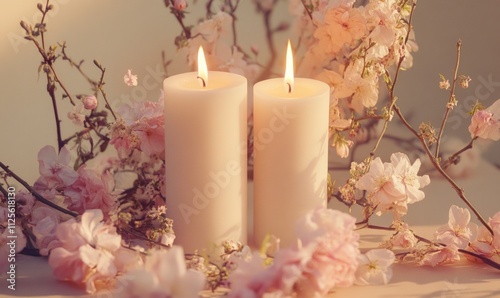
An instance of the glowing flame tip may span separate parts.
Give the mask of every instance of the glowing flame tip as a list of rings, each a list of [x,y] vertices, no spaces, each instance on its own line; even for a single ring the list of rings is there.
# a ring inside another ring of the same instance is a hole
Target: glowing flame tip
[[[294,83],[294,68],[293,57],[290,40],[288,40],[287,50],[286,57],[286,64],[284,80],[285,85],[287,93],[291,93],[293,91]]]

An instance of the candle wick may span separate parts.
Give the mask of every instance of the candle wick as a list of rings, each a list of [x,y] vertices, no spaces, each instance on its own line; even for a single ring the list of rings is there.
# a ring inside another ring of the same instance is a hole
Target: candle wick
[[[204,80],[205,79],[200,76],[198,76],[196,77],[202,81],[202,86],[205,87],[206,87],[206,81]]]
[[[287,81],[288,89],[288,93],[291,93],[292,89],[292,87],[290,83],[288,82]]]

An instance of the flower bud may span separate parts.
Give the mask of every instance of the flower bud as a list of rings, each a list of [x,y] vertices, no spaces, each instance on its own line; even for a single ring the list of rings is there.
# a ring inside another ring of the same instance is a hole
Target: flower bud
[[[98,104],[97,98],[96,97],[92,95],[93,96],[86,96],[82,101],[85,109],[90,110],[92,110],[96,108]]]
[[[181,11],[184,10],[187,6],[186,0],[174,0],[174,8]]]

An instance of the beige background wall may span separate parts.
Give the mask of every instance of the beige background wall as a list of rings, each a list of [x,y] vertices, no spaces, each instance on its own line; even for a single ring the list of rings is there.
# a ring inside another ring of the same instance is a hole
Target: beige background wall
[[[174,74],[187,70],[185,63],[176,57],[173,40],[180,28],[161,0],[150,1],[114,0],[102,1],[52,0],[55,10],[48,19],[48,43],[67,41],[69,54],[76,59],[87,59],[86,68],[90,74],[99,75],[91,62],[95,58],[107,68],[107,93],[114,107],[134,100],[157,100],[161,89],[160,52],[165,49],[167,57],[175,61],[168,74]],[[459,105],[450,123],[449,132],[467,140],[469,119],[465,112],[477,97],[488,105],[500,97],[500,25],[498,18],[500,2],[496,0],[419,0],[415,18],[415,31],[420,50],[415,55],[415,66],[403,74],[398,91],[402,107],[414,113],[414,124],[431,119],[437,125],[442,115],[446,94],[438,88],[438,72],[450,77],[455,57],[455,43],[459,37],[463,40],[463,53],[461,73],[468,74],[473,80],[469,89],[458,93]],[[0,2],[0,160],[31,182],[38,176],[36,157],[38,150],[45,145],[56,143],[54,123],[50,101],[45,91],[44,76],[37,77],[37,69],[40,59],[33,45],[22,40],[23,32],[19,25],[20,18],[32,22],[39,17],[35,0],[11,1]],[[240,39],[245,47],[254,44],[263,45],[264,36],[260,23],[256,22],[252,0],[242,0],[240,15]],[[72,93],[84,93],[89,89],[81,80],[63,64],[59,68],[65,83]],[[133,90],[123,85],[123,74],[129,68],[139,75],[139,86]],[[492,161],[500,164],[499,144],[493,144],[484,153]],[[280,0],[282,7],[275,12],[275,22],[289,19],[286,0]],[[199,0],[196,6],[190,2],[191,19],[199,15],[204,1]],[[63,126],[66,137],[72,131],[73,127],[66,121]],[[280,36],[279,41],[283,41],[289,36],[286,32]],[[62,119],[68,110],[63,108]],[[61,107],[70,105],[63,103]]]

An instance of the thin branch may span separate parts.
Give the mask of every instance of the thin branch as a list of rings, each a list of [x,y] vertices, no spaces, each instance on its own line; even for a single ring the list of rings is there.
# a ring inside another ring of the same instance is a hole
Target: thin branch
[[[443,132],[448,119],[449,114],[452,109],[455,98],[455,93],[456,85],[458,78],[458,71],[460,63],[461,46],[462,44],[461,40],[458,40],[456,47],[456,64],[455,64],[453,80],[451,86],[450,95],[442,121],[436,141],[436,145],[434,157],[438,158],[439,155],[440,143]]]
[[[6,189],[4,188],[2,184],[0,184],[0,191],[6,200],[8,197],[8,193]]]
[[[78,216],[78,214],[68,210],[46,199],[38,193],[25,181],[12,171],[10,170],[8,166],[7,166],[1,162],[0,163],[0,168],[2,168],[6,173],[17,181],[22,185],[39,201],[63,213],[74,217]]]
[[[496,269],[500,269],[500,263],[498,263],[482,255],[463,249],[458,249],[459,252],[465,254],[475,257],[479,259],[484,263]],[[423,237],[416,234],[412,234],[420,241],[429,244],[437,246],[446,247],[447,245],[440,243],[435,242]],[[371,229],[378,230],[392,231],[396,231],[396,229],[395,228],[366,224],[364,227]]]
[[[307,6],[307,3],[306,5],[305,0],[301,0],[302,6],[303,4],[304,9],[307,13],[311,21],[313,20],[313,17],[311,12]]]
[[[40,22],[40,25],[43,26],[45,18],[47,14],[50,9],[49,8],[49,4],[50,0],[47,0],[46,3],[45,8],[42,12],[42,18]],[[40,33],[42,44],[43,49],[45,49],[45,43],[44,32],[44,28],[41,28]]]
[[[451,185],[461,199],[471,210],[476,216],[479,221],[487,228],[489,232],[493,235],[493,230],[476,209],[469,201],[466,197],[463,189],[459,187],[456,183],[444,170],[441,166],[438,159],[434,157],[431,151],[424,138],[414,129],[411,126],[406,120],[402,114],[398,106],[394,105],[394,110],[400,119],[403,123],[409,130],[413,134],[419,139],[427,155],[432,163],[436,169]]]
[[[171,6],[172,4],[171,11],[173,13],[181,27],[183,32],[187,39],[191,38],[191,34],[190,30],[186,27],[183,21],[183,12],[180,11],[174,8],[174,0],[170,0]]]
[[[472,138],[470,142],[462,148],[452,155],[442,164],[442,168],[445,169],[447,169],[450,165],[455,163],[460,155],[464,152],[468,150],[473,148],[473,142],[479,137],[475,136],[477,137]]]
[[[400,71],[401,70],[401,66],[404,61],[406,57],[403,54],[399,59],[395,73],[394,78],[391,83],[389,90],[390,102],[389,106],[387,110],[388,115],[385,121],[381,132],[379,137],[376,142],[370,154],[369,160],[371,161],[375,155],[375,153],[379,146],[384,135],[387,130],[391,115],[397,99],[394,92],[396,84],[398,80]],[[409,39],[410,34],[412,29],[412,23],[414,11],[416,6],[416,2],[413,2],[410,12],[408,22],[408,28],[404,43],[406,45]],[[386,71],[388,78],[390,78],[389,74]]]
[[[83,62],[83,59],[80,63],[76,63],[67,55],[66,50],[67,47],[65,42],[61,43],[63,44],[59,44],[61,48],[61,51],[62,59],[67,61],[71,65],[69,66],[75,67],[78,71],[87,81],[92,87],[96,92],[98,88],[98,82],[89,77],[82,69],[81,66]]]
[[[106,69],[107,68],[102,67],[96,60],[93,60],[94,64],[99,68],[101,72],[101,76],[97,86],[98,89],[102,95],[105,102],[105,106],[111,113],[114,119],[116,120],[117,118],[112,108],[107,99],[106,93],[105,92],[103,88],[104,82],[104,77]]]

